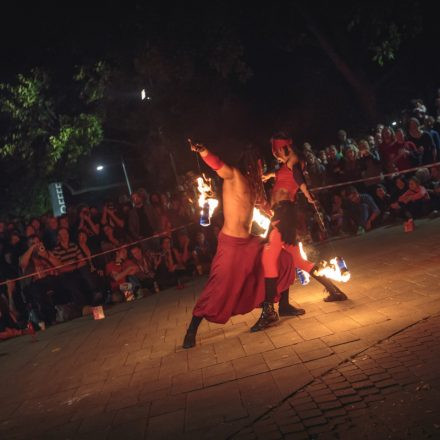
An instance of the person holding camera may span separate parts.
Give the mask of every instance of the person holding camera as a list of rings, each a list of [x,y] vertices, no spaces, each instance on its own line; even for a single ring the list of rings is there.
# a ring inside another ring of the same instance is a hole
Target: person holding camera
[[[56,312],[54,304],[61,299],[54,297],[56,289],[55,268],[59,263],[58,259],[51,252],[46,249],[44,244],[37,235],[28,237],[28,249],[21,255],[19,263],[21,271],[25,275],[36,274],[32,277],[22,281],[22,285],[26,299],[31,308],[37,313],[39,317],[47,326],[55,322]]]
[[[124,228],[125,223],[123,219],[118,216],[116,209],[112,201],[107,201],[104,205],[102,212],[101,221],[102,226],[108,225],[115,229],[120,229]]]

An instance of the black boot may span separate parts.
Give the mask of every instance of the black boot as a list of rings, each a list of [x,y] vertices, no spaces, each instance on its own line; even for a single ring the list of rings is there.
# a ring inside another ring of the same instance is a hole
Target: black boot
[[[289,303],[289,291],[287,290],[281,293],[281,295],[279,305],[279,316],[299,316],[305,314],[305,310],[300,308],[295,307]]]
[[[310,275],[315,279],[321,284],[323,285],[329,294],[324,299],[325,302],[343,301],[348,299],[345,293],[344,293],[327,278],[325,277],[316,275],[315,272],[317,268],[315,267],[310,271]]]
[[[193,316],[190,324],[188,328],[183,342],[182,347],[186,349],[194,347],[196,344],[196,337],[197,331],[201,321],[202,321],[203,317],[199,317]]]
[[[266,300],[263,304],[262,312],[260,317],[254,326],[251,327],[250,331],[255,332],[263,330],[268,327],[272,325],[279,320],[279,317],[276,311],[275,311],[273,302],[268,302]]]

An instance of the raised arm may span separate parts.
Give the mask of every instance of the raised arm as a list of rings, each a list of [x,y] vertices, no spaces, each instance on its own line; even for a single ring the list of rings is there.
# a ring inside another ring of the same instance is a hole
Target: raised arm
[[[193,143],[189,138],[188,140],[192,150],[199,154],[203,161],[218,174],[221,178],[225,180],[234,178],[233,168],[226,164],[217,156],[212,153],[203,145],[199,143]]]

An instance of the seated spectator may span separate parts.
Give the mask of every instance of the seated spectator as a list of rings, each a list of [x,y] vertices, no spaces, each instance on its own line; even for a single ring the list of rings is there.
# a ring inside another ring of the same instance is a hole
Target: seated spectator
[[[390,191],[391,197],[391,203],[397,202],[400,196],[406,192],[408,188],[408,186],[405,177],[402,175],[398,175],[393,179],[392,186]]]
[[[440,208],[440,167],[432,167],[430,170],[431,175],[431,179],[427,187],[428,193],[432,202],[433,215],[438,215]]]
[[[112,302],[120,302],[124,301],[124,298],[119,287],[123,284],[128,282],[128,276],[134,276],[138,269],[127,257],[127,248],[125,247],[119,249],[115,252],[114,259],[107,264],[105,270],[106,275],[110,278],[110,284],[112,292]]]
[[[409,182],[407,191],[399,197],[398,201],[393,203],[391,207],[396,213],[398,215],[404,216],[406,219],[417,218],[427,215],[431,209],[430,197],[426,188],[422,186],[416,177],[412,177]]]
[[[339,235],[342,231],[344,224],[344,217],[343,202],[342,197],[338,194],[334,194],[332,198],[331,212],[330,216],[330,220],[331,230],[334,235]]]
[[[168,237],[163,237],[160,241],[160,250],[159,257],[156,261],[156,278],[160,288],[162,290],[168,287],[175,286],[179,288],[183,288],[184,287],[178,275],[177,268],[177,262],[173,250],[171,246],[171,239]]]
[[[128,275],[128,280],[133,283],[135,292],[136,295],[138,289],[142,288],[146,288],[152,293],[158,290],[158,285],[155,280],[154,262],[154,258],[151,252],[143,252],[141,246],[137,245],[130,248],[131,259],[130,261],[138,270],[132,275]]]
[[[8,339],[17,336],[25,334],[30,334],[34,333],[33,328],[29,327],[26,329],[21,329],[14,315],[10,311],[6,302],[2,295],[0,295],[0,341]]]
[[[384,185],[379,184],[376,188],[375,195],[375,200],[377,205],[381,212],[379,220],[382,224],[387,222],[390,217],[391,196],[388,194]]]
[[[58,235],[58,244],[52,251],[53,255],[58,259],[59,265],[63,265],[58,271],[60,277],[64,287],[68,292],[70,296],[70,300],[80,309],[87,305],[97,302],[102,299],[102,295],[97,291],[97,287],[92,278],[83,254],[77,245],[70,241],[69,231],[64,228],[60,228]],[[93,299],[91,296],[93,293]]]
[[[173,253],[175,258],[176,264],[176,271],[179,278],[186,276],[192,276],[195,271],[195,264],[193,255],[192,248],[188,234],[182,230],[177,235],[177,242],[173,249]]]
[[[214,254],[214,252],[209,243],[206,239],[205,235],[203,231],[199,231],[196,235],[195,244],[193,253],[197,269],[199,275],[208,274],[210,270],[211,264]]]
[[[367,194],[360,194],[355,187],[351,186],[346,190],[346,196],[349,202],[349,205],[347,211],[347,217],[349,224],[349,228],[352,233],[368,231],[372,228],[375,221],[380,216],[380,211],[378,207],[371,196]]]

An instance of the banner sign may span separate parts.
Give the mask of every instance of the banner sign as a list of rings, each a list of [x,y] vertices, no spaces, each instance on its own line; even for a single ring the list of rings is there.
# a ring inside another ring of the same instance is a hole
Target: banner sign
[[[49,190],[51,201],[54,216],[58,217],[66,213],[66,206],[62,187],[62,183],[50,183],[49,186]]]

